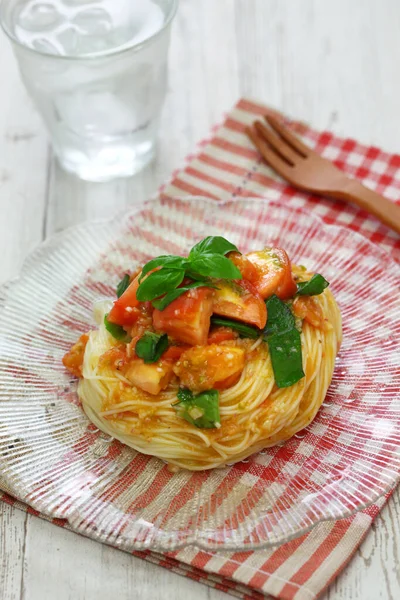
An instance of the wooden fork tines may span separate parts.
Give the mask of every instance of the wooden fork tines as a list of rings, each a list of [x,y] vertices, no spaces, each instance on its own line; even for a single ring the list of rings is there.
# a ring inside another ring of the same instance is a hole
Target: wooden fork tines
[[[290,183],[301,190],[350,202],[368,211],[400,234],[400,207],[362,184],[358,181],[349,177],[328,160],[322,157],[305,144],[276,117],[266,114],[265,119],[266,123],[260,120],[255,121],[251,127],[246,128],[246,132],[269,166]]]

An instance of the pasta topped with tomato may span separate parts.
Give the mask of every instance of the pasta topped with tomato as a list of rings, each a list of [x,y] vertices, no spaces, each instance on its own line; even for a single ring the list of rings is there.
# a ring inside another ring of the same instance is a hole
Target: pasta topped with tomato
[[[341,341],[341,319],[338,307],[322,275],[310,273],[303,267],[292,266],[285,249],[269,247],[243,255],[232,243],[222,237],[208,237],[194,246],[187,257],[161,256],[151,260],[135,273],[125,275],[118,285],[116,301],[99,301],[94,310],[98,328],[82,336],[63,359],[64,365],[80,379],[78,391],[84,409],[91,421],[102,430],[141,452],[159,457],[175,468],[202,470],[223,466],[243,459],[257,451],[288,439],[313,420],[324,398],[332,377],[336,355]]]

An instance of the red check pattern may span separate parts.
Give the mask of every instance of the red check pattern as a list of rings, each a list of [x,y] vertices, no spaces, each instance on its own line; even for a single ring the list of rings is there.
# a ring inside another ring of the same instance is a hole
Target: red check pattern
[[[134,552],[134,555],[243,599],[258,600],[272,596],[288,600],[304,600],[317,597],[346,565],[367,533],[371,523],[384,503],[384,499],[349,518],[319,524],[311,532],[276,548],[246,552],[232,552],[216,553],[191,547],[161,555],[150,551]],[[216,200],[259,196],[287,204],[294,209],[305,208],[322,217],[326,223],[339,224],[359,232],[383,248],[396,260],[400,260],[400,238],[365,212],[349,205],[301,193],[282,182],[263,162],[244,134],[245,127],[257,116],[266,112],[266,107],[242,98],[226,118],[224,124],[213,132],[213,137],[200,145],[197,154],[189,157],[185,167],[174,174],[170,182],[160,191],[165,200],[189,194],[206,196]],[[294,130],[301,134],[306,142],[350,175],[356,177],[393,201],[400,199],[400,156],[388,154],[375,147],[362,146],[353,140],[339,138],[328,132],[317,132],[300,123],[289,123]],[[3,501],[41,517],[48,518],[4,492],[0,497]],[[72,529],[63,519],[51,519],[56,525]]]

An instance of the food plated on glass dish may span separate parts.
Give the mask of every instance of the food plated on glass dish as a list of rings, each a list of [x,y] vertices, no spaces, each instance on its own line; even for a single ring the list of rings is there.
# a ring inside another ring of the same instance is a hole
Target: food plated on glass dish
[[[93,423],[103,431],[139,451],[165,460],[170,466],[192,470],[210,469],[239,461],[260,450],[286,440],[310,424],[323,401],[332,378],[335,360],[341,339],[341,321],[340,312],[324,276],[308,272],[305,267],[292,266],[286,250],[278,247],[268,247],[245,254],[223,236],[208,236],[193,246],[187,256],[165,255],[153,258],[133,273],[126,273],[116,288],[117,299],[112,303],[103,300],[94,307],[98,328],[82,335],[63,358],[64,366],[81,379],[78,391],[84,410]]]
[[[81,224],[45,242],[27,259],[20,277],[0,290],[0,475],[10,492],[47,516],[64,519],[76,531],[127,550],[146,549],[168,551],[191,543],[206,549],[250,549],[278,544],[306,532],[323,520],[341,518],[360,510],[390,490],[398,478],[400,437],[399,364],[400,345],[399,268],[384,250],[347,228],[328,225],[293,202],[290,206],[255,198],[219,203],[202,198],[162,198],[107,221]]]

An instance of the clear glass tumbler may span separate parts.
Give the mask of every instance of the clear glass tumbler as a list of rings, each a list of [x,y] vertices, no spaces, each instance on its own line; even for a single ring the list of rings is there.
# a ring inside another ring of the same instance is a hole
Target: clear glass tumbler
[[[12,42],[24,83],[35,102],[48,128],[55,152],[63,168],[86,180],[103,181],[117,177],[134,175],[154,157],[156,132],[167,85],[167,60],[171,23],[176,11],[178,0],[2,0],[0,8],[2,26]]]

